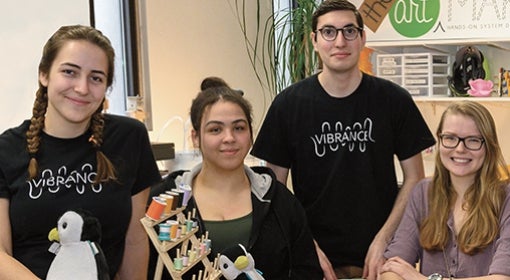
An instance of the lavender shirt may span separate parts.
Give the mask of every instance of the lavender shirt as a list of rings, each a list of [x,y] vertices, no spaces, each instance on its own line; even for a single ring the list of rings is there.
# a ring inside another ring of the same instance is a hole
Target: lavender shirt
[[[394,235],[393,239],[388,246],[384,255],[387,258],[398,256],[402,258],[411,264],[420,263],[420,272],[425,275],[429,275],[436,272],[447,277],[448,269],[454,278],[459,278],[479,276],[483,276],[491,274],[500,274],[510,276],[510,184],[506,188],[507,195],[503,205],[500,221],[500,236],[481,252],[472,256],[464,254],[457,245],[456,237],[454,233],[454,223],[452,213],[447,220],[450,239],[445,250],[446,254],[441,251],[427,251],[421,248],[419,241],[419,225],[427,215],[428,211],[427,197],[430,186],[430,178],[422,180],[413,189],[400,224]]]

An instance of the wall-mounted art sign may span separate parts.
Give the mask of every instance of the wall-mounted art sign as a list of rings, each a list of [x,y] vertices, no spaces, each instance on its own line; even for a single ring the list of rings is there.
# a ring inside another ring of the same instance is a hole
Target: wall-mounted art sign
[[[471,39],[484,39],[510,41],[510,0],[504,0],[351,0],[358,8],[366,23],[367,40],[371,42],[386,41],[425,40],[448,40]]]

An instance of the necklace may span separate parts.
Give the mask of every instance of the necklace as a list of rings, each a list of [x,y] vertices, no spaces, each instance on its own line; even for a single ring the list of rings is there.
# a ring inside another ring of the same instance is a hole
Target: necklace
[[[449,264],[445,249],[441,250],[443,251],[443,255],[446,269],[448,276],[448,277],[450,280],[452,279],[452,275],[450,271]]]

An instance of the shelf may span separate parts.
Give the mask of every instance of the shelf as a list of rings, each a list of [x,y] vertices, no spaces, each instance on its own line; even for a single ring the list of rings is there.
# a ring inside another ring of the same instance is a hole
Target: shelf
[[[451,55],[427,52],[425,53],[378,54],[376,58],[376,70],[377,76],[390,80],[406,89],[413,95],[417,97],[425,96],[432,97],[436,95],[445,96],[448,94],[447,79],[451,62]]]
[[[194,228],[189,232],[182,236],[182,234],[179,239],[168,241],[160,241],[159,244],[158,248],[163,249],[161,250],[165,252],[168,251],[174,247],[180,244],[180,242],[182,242],[190,239],[191,236],[195,234],[198,230],[198,228]]]
[[[441,97],[422,97],[416,96],[418,97],[413,97],[414,101],[417,102],[449,102],[467,100],[479,102],[503,102],[505,103],[510,102],[510,97],[506,96],[502,97],[451,97],[447,96]]]
[[[167,220],[172,217],[177,217],[181,223],[186,219],[181,217],[184,217],[176,214],[182,213],[185,208],[186,207],[180,207],[176,209],[171,211],[169,214],[162,214],[160,219],[156,220],[154,220],[149,218],[145,218],[144,217],[143,222],[149,226],[153,226],[158,225],[158,224]]]
[[[203,263],[203,270],[199,271],[198,279],[207,280],[216,280],[220,279],[222,275],[218,265],[218,260],[216,257],[213,264],[207,257],[211,253],[211,249],[204,246],[195,235],[198,230],[197,226],[177,238],[167,241],[160,240],[159,236],[154,227],[173,217],[178,221],[178,226],[183,226],[186,219],[183,213],[184,207],[180,207],[168,214],[162,216],[159,220],[154,220],[147,217],[142,218],[140,221],[146,232],[150,240],[158,252],[158,259],[155,272],[154,279],[161,279],[163,270],[165,266],[172,279],[177,280],[182,280],[182,276],[198,263]],[[179,251],[183,253],[183,257],[188,251],[189,242],[191,245],[190,251],[196,252],[192,258],[189,254],[190,261],[186,266],[182,260],[180,266],[174,265],[174,260],[170,256],[168,251],[178,246]],[[202,272],[204,273],[203,279]]]
[[[405,52],[404,49],[416,49],[412,52],[420,52],[424,50],[432,50],[443,53],[454,53],[458,47],[466,45],[484,45],[503,50],[510,50],[510,40],[495,41],[494,39],[486,38],[470,39],[472,38],[464,40],[453,39],[451,40],[424,40],[418,41],[412,40],[376,41],[366,41],[366,46],[376,51],[386,53]]]

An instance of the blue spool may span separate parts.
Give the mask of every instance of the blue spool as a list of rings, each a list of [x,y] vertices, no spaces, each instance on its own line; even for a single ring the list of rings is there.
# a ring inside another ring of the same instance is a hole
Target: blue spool
[[[162,241],[170,241],[170,225],[165,223],[163,223],[159,225],[159,234],[158,239]]]

